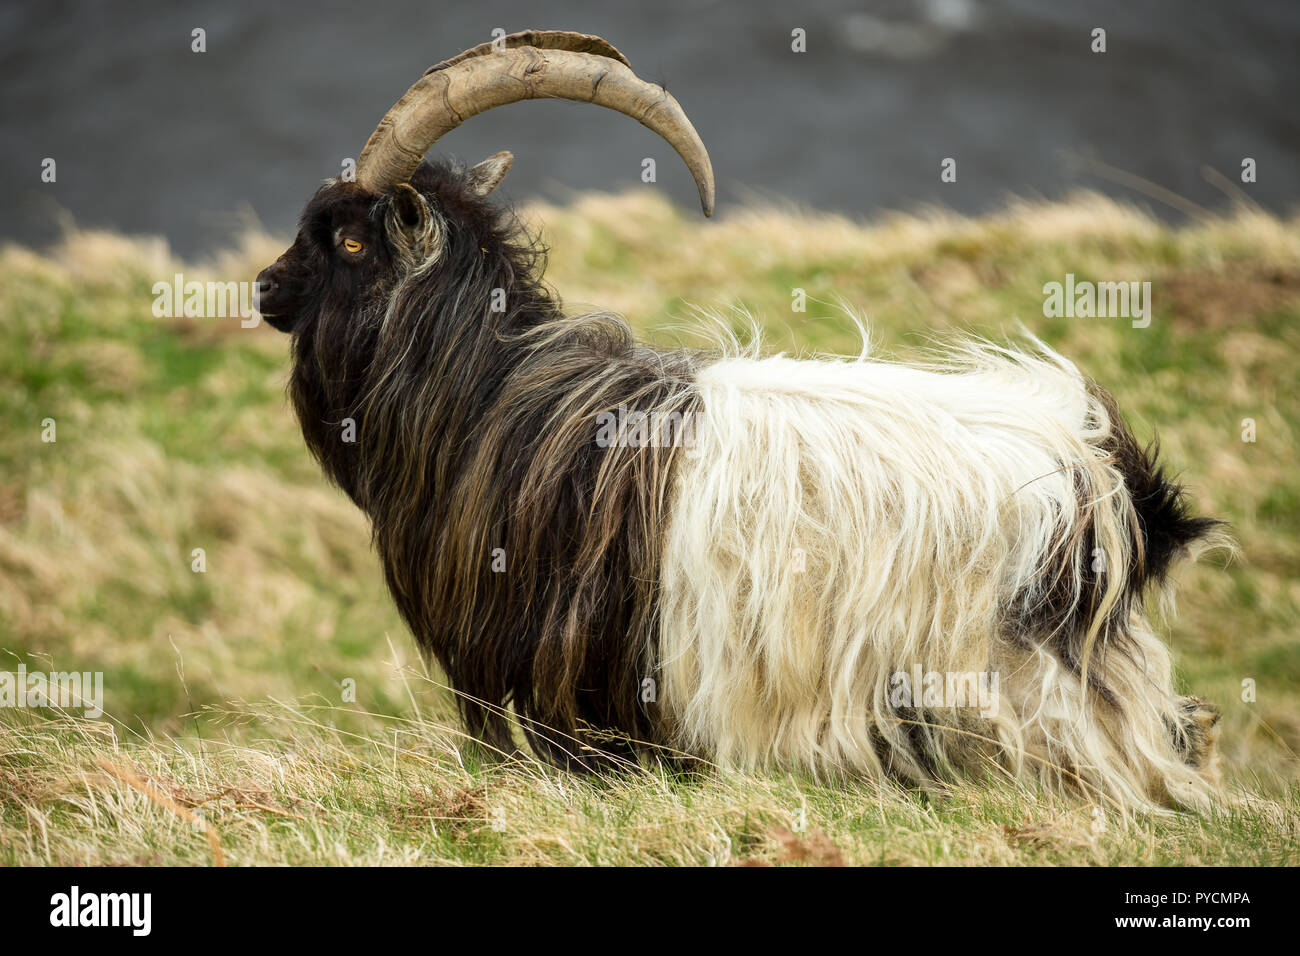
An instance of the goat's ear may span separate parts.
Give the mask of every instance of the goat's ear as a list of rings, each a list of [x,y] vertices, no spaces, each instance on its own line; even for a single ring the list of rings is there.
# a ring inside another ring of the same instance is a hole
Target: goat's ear
[[[513,162],[513,154],[508,151],[501,151],[480,162],[468,171],[468,179],[470,190],[475,196],[482,197],[487,195],[495,189],[505,177]]]
[[[406,182],[393,187],[386,220],[386,227],[390,238],[400,257],[420,261],[439,251],[441,236],[440,222],[430,208],[428,201],[415,189]]]
[[[391,217],[393,225],[407,232],[419,232],[429,216],[428,204],[416,190],[406,182],[393,187],[391,202]]]

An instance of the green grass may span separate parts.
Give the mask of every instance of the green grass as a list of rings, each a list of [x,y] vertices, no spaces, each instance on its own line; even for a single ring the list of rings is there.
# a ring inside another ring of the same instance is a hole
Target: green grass
[[[905,357],[940,336],[967,331],[1002,339],[1023,324],[1115,392],[1142,439],[1155,433],[1202,510],[1231,520],[1244,557],[1227,570],[1212,563],[1183,571],[1179,616],[1167,624],[1185,690],[1214,700],[1224,712],[1222,746],[1233,800],[1217,813],[1117,816],[1107,809],[1002,785],[929,792],[713,770],[682,777],[657,768],[588,780],[534,765],[485,763],[459,728],[437,674],[426,674],[385,590],[363,516],[318,475],[285,402],[286,342],[269,328],[241,329],[237,320],[154,318],[151,285],[181,270],[188,279],[250,279],[285,243],[256,235],[211,264],[176,263],[158,243],[80,232],[44,256],[13,246],[0,250],[0,669],[104,671],[106,716],[98,722],[47,710],[0,709],[0,864],[211,863],[406,863],[1295,864],[1300,813],[1300,478],[1295,467],[1300,405],[1300,223],[1245,212],[1176,230],[1093,195],[1058,204],[1019,205],[979,221],[938,213],[863,224],[788,211],[750,210],[707,224],[641,193],[528,209],[553,248],[550,278],[571,308],[616,308],[657,342],[694,341],[692,307],[723,311],[738,330],[756,320],[771,347],[795,353],[858,353],[860,344],[841,303],[864,315],[880,348]],[[1070,272],[1080,279],[1152,281],[1154,323],[1139,330],[1125,320],[1044,318],[1042,286]],[[808,293],[807,312],[791,311],[794,288]],[[44,419],[56,420],[57,443],[41,441]],[[1242,419],[1256,421],[1257,441],[1241,441]],[[206,573],[191,571],[193,549],[205,550]]]

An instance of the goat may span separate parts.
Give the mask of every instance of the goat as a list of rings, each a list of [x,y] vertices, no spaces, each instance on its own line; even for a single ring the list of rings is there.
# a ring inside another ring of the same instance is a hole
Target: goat
[[[258,277],[262,315],[292,339],[291,399],[309,447],[327,474],[369,517],[390,592],[417,641],[444,669],[468,727],[493,750],[516,751],[515,725],[538,755],[573,768],[601,768],[659,753],[741,767],[894,778],[913,784],[998,772],[1127,805],[1207,806],[1218,790],[1215,708],[1174,692],[1171,656],[1143,610],[1151,592],[1166,591],[1172,561],[1215,542],[1219,522],[1190,515],[1183,493],[1131,435],[1109,394],[1044,345],[1015,349],[968,342],[931,365],[656,349],[637,344],[622,319],[608,314],[567,315],[542,280],[543,252],[509,212],[487,199],[512,164],[504,151],[470,168],[422,158],[435,140],[471,116],[502,104],[544,95],[600,104],[634,117],[664,137],[686,161],[709,216],[715,191],[708,153],[675,98],[638,78],[618,51],[598,37],[536,30],[475,48],[431,68],[383,118],[359,157],[355,182],[328,180],[306,207],[294,245]],[[992,675],[996,699],[977,709],[953,696],[953,675]]]

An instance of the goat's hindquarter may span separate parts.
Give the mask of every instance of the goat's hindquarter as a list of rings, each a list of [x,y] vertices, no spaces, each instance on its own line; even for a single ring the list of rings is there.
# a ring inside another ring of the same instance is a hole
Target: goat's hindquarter
[[[877,362],[802,362],[784,358],[724,360],[700,370],[694,442],[676,462],[663,545],[654,647],[663,724],[673,745],[732,766],[791,766],[826,774],[861,773],[919,780],[1000,769],[1053,784],[1100,791],[1123,802],[1199,801],[1210,784],[1175,751],[1180,704],[1173,693],[1169,651],[1147,623],[1123,573],[1138,548],[1127,489],[1106,448],[1111,423],[1082,378],[1062,363],[1021,357],[942,373]]]

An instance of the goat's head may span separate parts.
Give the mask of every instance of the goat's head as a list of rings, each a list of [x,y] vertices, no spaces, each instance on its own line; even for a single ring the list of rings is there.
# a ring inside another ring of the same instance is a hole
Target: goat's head
[[[600,38],[562,31],[527,31],[476,47],[430,68],[384,116],[361,152],[354,181],[330,180],[316,193],[303,214],[296,242],[258,277],[259,311],[276,330],[298,333],[318,325],[327,312],[342,316],[371,312],[401,280],[414,272],[427,273],[445,255],[452,226],[496,223],[474,207],[502,180],[513,158],[509,152],[498,153],[465,172],[421,163],[425,152],[442,136],[470,117],[494,107],[532,98],[558,98],[595,103],[631,116],[666,139],[685,160],[696,181],[705,215],[713,213],[714,182],[707,151],[679,105],[666,90],[638,79],[619,52]],[[318,328],[316,334],[347,335],[355,328]]]

